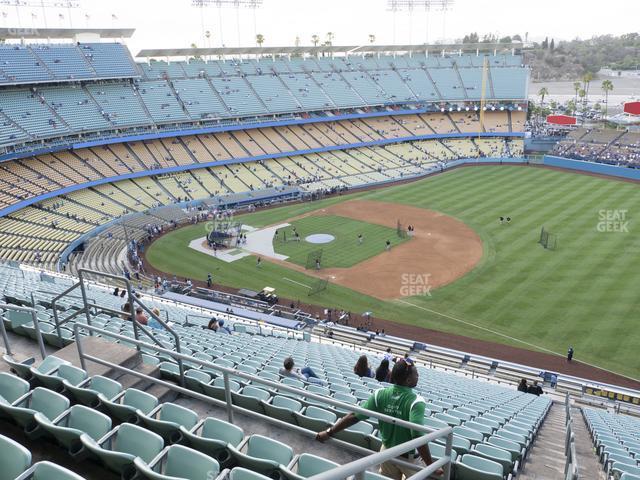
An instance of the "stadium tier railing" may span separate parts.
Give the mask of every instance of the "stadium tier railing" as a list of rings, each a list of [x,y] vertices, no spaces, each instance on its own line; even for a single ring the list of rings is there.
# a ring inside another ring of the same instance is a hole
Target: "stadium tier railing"
[[[162,346],[161,341],[157,339],[151,330],[146,328],[136,319],[135,310],[136,305],[143,309],[150,317],[154,319],[173,337],[177,353],[181,352],[180,336],[171,327],[147,306],[133,292],[130,281],[126,278],[102,272],[85,269],[78,269],[78,282],[56,296],[52,301],[52,307],[55,327],[58,335],[61,339],[60,327],[77,316],[85,313],[87,325],[91,327],[91,313],[92,309],[120,316],[123,312],[99,305],[88,297],[85,281],[85,277],[89,275],[100,278],[106,278],[124,283],[127,291],[127,302],[130,307],[128,314],[130,321],[132,321],[135,340],[139,340],[140,331],[148,337],[157,345]],[[60,300],[65,298],[78,287],[82,295],[83,307],[61,321],[58,316],[56,306]],[[180,383],[184,386],[184,366],[181,359],[177,359],[180,373]],[[34,324],[37,324],[37,318],[34,317]],[[139,344],[136,350],[140,350]]]
[[[42,359],[43,359],[47,356],[41,331],[39,327],[39,322],[37,316],[38,311],[34,308],[14,305],[5,303],[0,303],[0,309],[27,313],[31,315],[31,316],[38,345]],[[13,355],[4,323],[5,322],[0,320],[0,330],[5,346],[6,355],[12,356]],[[32,304],[35,308],[33,304],[33,293],[32,296]]]
[[[566,458],[565,467],[565,480],[578,480],[578,462],[575,447],[575,438],[572,430],[573,428],[573,420],[570,403],[570,397],[568,392],[565,397],[565,413],[566,417],[565,422],[566,429],[565,440],[565,454]]]
[[[370,450],[333,438],[328,440],[342,447],[368,456],[337,468],[330,472],[313,477],[319,480],[337,480],[352,475],[361,480],[367,468],[389,461],[420,472],[410,478],[417,480],[426,478],[440,468],[444,470],[443,480],[451,479],[453,429],[449,427],[436,430],[336,400],[330,397],[316,394],[300,388],[262,378],[258,375],[250,374],[164,348],[93,326],[76,323],[73,328],[81,367],[87,370],[87,360],[126,374],[134,376],[204,402],[225,408],[229,422],[233,424],[235,412],[254,417],[307,436],[316,437],[316,432],[233,404],[230,386],[230,376],[237,377],[245,380],[314,400],[351,412],[361,414],[388,423],[423,433],[424,435],[382,452],[374,453]],[[83,347],[83,336],[81,330],[92,332],[136,345],[138,349],[143,347],[171,357],[178,361],[185,361],[220,372],[224,381],[224,401],[211,397],[122,366],[86,353]],[[444,456],[423,469],[417,465],[397,459],[400,455],[436,439],[446,437]]]

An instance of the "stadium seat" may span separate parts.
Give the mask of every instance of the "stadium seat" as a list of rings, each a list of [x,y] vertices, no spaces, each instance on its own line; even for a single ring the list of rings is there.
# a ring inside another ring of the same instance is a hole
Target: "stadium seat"
[[[640,476],[640,467],[626,464],[619,462],[613,462],[610,469],[610,473],[613,477],[614,480],[619,480],[624,473],[630,474],[631,475]]]
[[[160,405],[146,415],[139,415],[141,425],[150,430],[162,436],[165,441],[169,443],[175,443],[181,440],[180,427],[183,427],[188,430],[193,428],[198,422],[198,416],[194,411],[176,404],[167,402]]]
[[[30,390],[30,386],[28,382],[14,375],[2,372],[0,375],[0,404],[11,404],[24,395]]]
[[[52,421],[51,421],[39,413],[35,413],[35,419],[41,429],[55,439],[58,443],[69,451],[73,455],[77,455],[81,449],[82,445],[80,439],[81,435],[85,434],[97,441],[105,435],[111,430],[112,424],[111,419],[107,416],[97,411],[81,405],[74,405],[68,410]]]
[[[317,432],[324,430],[335,423],[337,416],[334,412],[313,406],[307,406],[303,413],[294,412],[294,416],[299,426]]]
[[[231,457],[228,446],[236,447],[244,440],[244,433],[242,429],[234,425],[218,419],[208,417],[189,430],[182,426],[179,428],[182,435],[181,443],[185,445],[208,455],[217,460],[222,468],[227,468],[230,464]]]
[[[510,453],[513,461],[521,460],[524,456],[525,451],[524,448],[517,443],[501,437],[493,436],[487,439],[487,443],[502,449]]]
[[[122,386],[119,382],[103,376],[98,375],[89,378],[85,381],[77,385],[73,385],[68,382],[64,383],[65,388],[76,401],[90,407],[95,408],[99,406],[104,399],[111,400],[122,391]]]
[[[157,457],[148,464],[138,457],[134,459],[134,465],[140,477],[150,480],[173,480],[177,478],[191,480],[214,479],[218,474],[220,470],[218,462],[209,456],[181,445],[173,445],[163,450]]]
[[[229,445],[230,452],[235,461],[242,467],[255,471],[266,476],[270,476],[279,470],[280,466],[288,465],[291,461],[293,457],[293,450],[289,446],[275,440],[259,435],[252,435],[246,439],[236,447]]]
[[[229,480],[270,480],[270,477],[265,476],[245,468],[239,467],[235,467],[230,471],[229,476]]]
[[[303,407],[301,402],[285,396],[277,395],[272,397],[270,401],[261,401],[262,407],[266,415],[289,423],[296,423],[294,413],[301,411]]]
[[[102,399],[102,405],[109,415],[121,422],[135,423],[139,423],[138,411],[143,415],[147,415],[158,406],[158,398],[143,391],[133,388],[129,388],[115,396],[112,400]]]
[[[67,398],[55,392],[41,387],[38,387],[21,397],[11,405],[0,404],[0,410],[5,416],[9,417],[17,424],[23,428],[28,434],[37,435],[38,425],[35,421],[34,416],[36,413],[40,413],[46,418],[51,421],[68,409],[70,403]]]
[[[509,451],[484,443],[477,443],[472,449],[471,453],[478,456],[500,463],[503,467],[504,472],[509,473],[513,472],[517,470],[517,460],[515,464]]]
[[[3,355],[3,359],[9,366],[12,372],[21,378],[29,381],[32,377],[31,368],[35,362],[35,358],[29,358],[22,361],[18,361],[11,356],[7,355]]]
[[[462,458],[458,460],[455,466],[456,476],[456,480],[503,480],[503,467],[499,463],[470,454],[462,455]]]
[[[13,480],[27,470],[31,464],[31,454],[29,450],[20,444],[7,437],[0,435],[0,464],[2,467],[0,470],[0,480]]]
[[[164,446],[162,437],[150,431],[132,424],[123,423],[97,441],[86,435],[81,435],[81,441],[90,454],[100,461],[108,468],[128,479],[134,472],[134,460],[137,456],[143,461],[147,463],[154,459],[162,450]]]
[[[53,463],[46,461],[42,461],[35,464],[20,476],[16,477],[16,480],[84,480],[83,477],[71,471]]]
[[[81,369],[68,364],[62,364],[54,371],[48,374],[40,373],[37,369],[31,368],[33,377],[44,386],[49,389],[59,392],[64,390],[65,381],[71,385],[76,386],[87,379],[87,372]]]
[[[373,433],[374,427],[369,423],[365,421],[360,421],[354,425],[335,434],[335,438],[339,439],[364,448],[369,448],[369,436]]]
[[[246,386],[239,392],[232,392],[232,398],[234,405],[256,412],[263,413],[262,402],[266,401],[270,397],[270,393],[266,390],[251,386]]]
[[[339,466],[339,464],[317,456],[305,453],[303,453],[295,458],[288,466],[280,469],[281,474],[288,480],[300,480],[305,479],[317,474],[330,470]]]

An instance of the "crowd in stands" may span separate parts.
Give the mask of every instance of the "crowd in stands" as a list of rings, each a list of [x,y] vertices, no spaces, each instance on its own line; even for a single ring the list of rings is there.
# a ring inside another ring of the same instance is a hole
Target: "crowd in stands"
[[[566,158],[588,161],[632,168],[640,168],[640,134],[631,132],[613,131],[599,131],[585,130],[575,134],[572,138],[558,143],[550,154]]]

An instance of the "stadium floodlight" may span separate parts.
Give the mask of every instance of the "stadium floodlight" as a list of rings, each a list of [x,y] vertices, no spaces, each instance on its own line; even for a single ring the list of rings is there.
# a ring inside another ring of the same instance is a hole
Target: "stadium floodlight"
[[[425,43],[428,43],[429,19],[429,12],[433,10],[442,12],[443,18],[443,44],[446,34],[446,12],[454,7],[455,0],[388,0],[386,8],[394,14],[393,29],[394,38],[393,43],[395,43],[395,22],[396,12],[401,11],[407,11],[409,15],[409,43],[411,43],[412,33],[412,20],[413,12],[417,10],[424,10],[425,14],[425,22],[426,26],[425,33]]]
[[[0,5],[2,6],[15,7],[17,16],[18,26],[20,28],[22,27],[21,23],[20,10],[23,8],[41,8],[45,27],[48,28],[47,24],[46,9],[65,9],[69,10],[69,17],[70,27],[72,27],[71,9],[76,9],[81,7],[81,0],[10,0],[0,0]],[[34,19],[38,17],[32,11],[31,18]]]
[[[222,8],[236,8],[236,14],[238,41],[238,47],[240,47],[240,8],[247,8],[253,10],[254,32],[254,36],[257,36],[256,14],[256,10],[263,5],[263,0],[192,0],[192,6],[200,9],[203,43],[205,38],[204,15],[204,8],[209,7],[215,7],[218,9],[219,31],[221,47],[224,47],[222,23]]]

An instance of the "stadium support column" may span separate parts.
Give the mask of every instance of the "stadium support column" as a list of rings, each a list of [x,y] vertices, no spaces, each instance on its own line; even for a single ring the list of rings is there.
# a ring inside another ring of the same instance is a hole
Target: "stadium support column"
[[[486,92],[488,77],[488,71],[489,65],[487,56],[485,56],[483,61],[482,84],[481,91],[480,114],[480,120],[479,137],[480,133],[484,132],[484,118],[486,106]]]

